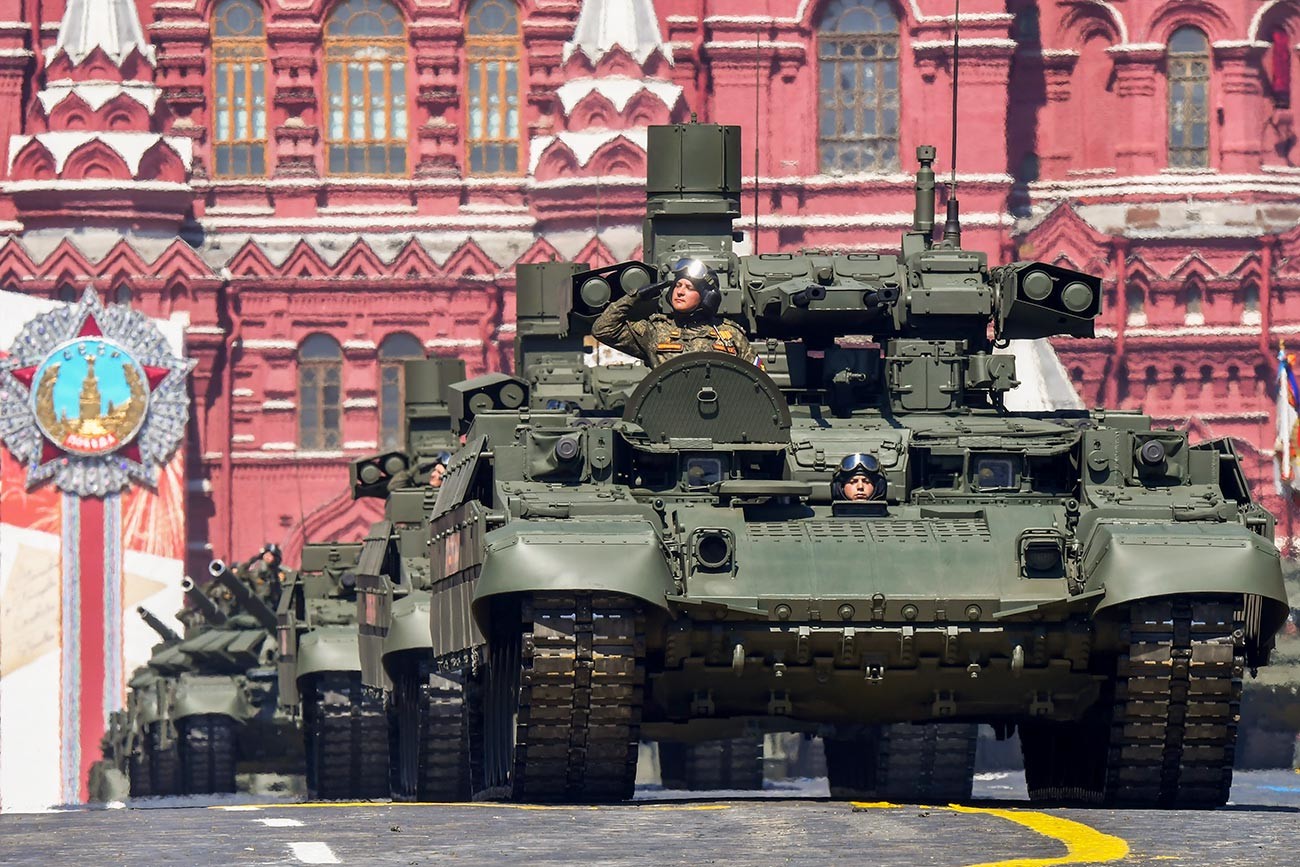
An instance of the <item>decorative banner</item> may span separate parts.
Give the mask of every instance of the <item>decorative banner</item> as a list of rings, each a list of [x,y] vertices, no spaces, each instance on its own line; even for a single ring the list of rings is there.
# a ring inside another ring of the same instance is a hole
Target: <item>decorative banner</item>
[[[165,464],[182,440],[188,420],[187,375],[196,362],[175,356],[158,327],[142,314],[124,305],[102,306],[94,289],[87,288],[78,304],[59,307],[36,317],[24,326],[0,367],[0,437],[27,468],[27,487],[52,479],[58,488],[73,495],[102,497],[122,490],[133,480],[155,486],[158,468]]]
[[[58,304],[0,291],[0,305],[11,315],[0,324],[10,355],[0,354],[0,434],[10,449],[0,454],[0,811],[36,809],[86,800],[88,769],[98,757],[107,719],[123,702],[128,673],[147,660],[157,637],[134,612],[139,604],[167,621],[181,603],[179,587],[185,549],[183,436],[189,413],[185,376],[194,364],[181,358],[184,328],[179,322],[153,321],[123,305],[103,306],[89,289],[78,304]]]

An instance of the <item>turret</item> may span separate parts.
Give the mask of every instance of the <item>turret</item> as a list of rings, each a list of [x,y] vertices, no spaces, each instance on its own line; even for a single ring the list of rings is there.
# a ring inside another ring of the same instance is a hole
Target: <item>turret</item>
[[[1016,385],[1013,356],[993,353],[996,344],[1007,339],[1059,336],[1091,337],[1100,308],[1100,278],[1043,263],[1019,263],[990,269],[986,254],[962,249],[955,206],[949,209],[943,241],[935,244],[935,147],[918,147],[914,216],[897,255],[878,253],[808,254],[774,253],[736,258],[732,252],[734,219],[739,215],[739,130],[734,127],[695,123],[649,127],[645,260],[573,273],[571,266],[538,276],[547,281],[569,278],[573,313],[587,323],[620,293],[631,293],[664,276],[668,263],[684,256],[697,257],[724,274],[722,314],[743,322],[752,340],[768,338],[784,344],[781,385],[797,391],[821,391],[826,401],[843,407],[884,394],[891,412],[943,412],[1001,406],[1001,395]],[[866,335],[885,350],[842,350],[835,345],[837,337]],[[541,294],[559,293],[548,286]]]
[[[254,617],[263,628],[274,631],[277,624],[275,613],[244,584],[228,567],[221,559],[212,560],[209,566],[209,573],[214,580],[229,590],[241,611]]]

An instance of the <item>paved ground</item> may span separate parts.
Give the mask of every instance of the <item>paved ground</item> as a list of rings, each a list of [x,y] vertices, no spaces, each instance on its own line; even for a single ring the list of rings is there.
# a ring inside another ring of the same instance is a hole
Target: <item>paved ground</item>
[[[824,780],[765,791],[761,797],[639,790],[637,802],[626,806],[589,808],[475,805],[316,804],[266,801],[253,803],[245,796],[222,800],[145,799],[120,809],[85,809],[0,817],[0,864],[41,865],[289,865],[337,863],[359,865],[624,865],[794,864],[965,867],[1044,867],[1067,864],[1274,865],[1300,864],[1300,775],[1289,771],[1239,773],[1231,807],[1207,812],[1076,810],[1028,810],[1022,780],[1019,774],[981,774],[973,801],[966,806],[864,805],[826,799]]]

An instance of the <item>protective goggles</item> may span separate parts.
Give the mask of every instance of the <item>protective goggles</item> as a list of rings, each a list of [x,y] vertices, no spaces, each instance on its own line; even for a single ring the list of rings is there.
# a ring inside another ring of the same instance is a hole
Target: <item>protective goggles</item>
[[[839,469],[840,473],[850,475],[859,473],[874,474],[879,473],[881,468],[879,461],[872,453],[856,453],[847,456],[840,462]]]
[[[676,278],[704,279],[708,277],[710,270],[708,266],[700,260],[693,258],[682,258],[672,263],[671,270]]]

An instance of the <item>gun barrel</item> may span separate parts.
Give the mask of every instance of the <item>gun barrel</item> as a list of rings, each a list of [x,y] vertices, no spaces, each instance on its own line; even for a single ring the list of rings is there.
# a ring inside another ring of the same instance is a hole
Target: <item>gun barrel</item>
[[[220,561],[216,559],[210,567],[215,579],[230,590],[241,610],[255,617],[264,628],[274,631],[277,625],[275,613]],[[220,570],[215,569],[219,564]]]
[[[189,576],[185,576],[182,580],[182,589],[192,606],[201,613],[205,620],[215,626],[222,626],[227,619],[225,614],[197,587]]]
[[[214,578],[218,578],[224,573],[228,571],[228,567],[222,559],[213,559],[209,564],[208,569],[210,576]]]
[[[165,642],[180,641],[180,636],[153,613],[141,606],[137,608],[137,612],[148,626],[149,625]]]

